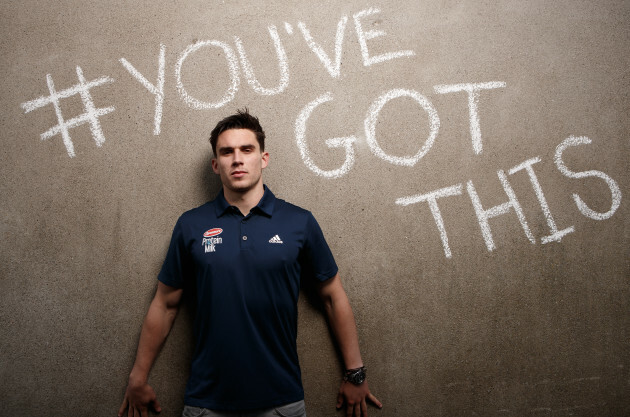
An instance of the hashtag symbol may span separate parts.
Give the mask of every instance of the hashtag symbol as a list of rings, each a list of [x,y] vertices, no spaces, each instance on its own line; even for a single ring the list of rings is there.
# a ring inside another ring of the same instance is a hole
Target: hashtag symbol
[[[74,146],[69,133],[69,129],[89,122],[91,132],[97,146],[101,147],[105,140],[98,118],[115,110],[113,106],[105,108],[95,108],[89,89],[113,82],[112,78],[104,76],[86,83],[82,70],[78,65],[76,68],[77,76],[79,80],[78,84],[62,91],[56,91],[51,75],[47,74],[46,78],[50,94],[49,96],[43,96],[33,100],[21,104],[26,114],[49,104],[53,105],[58,120],[58,124],[45,132],[41,134],[41,140],[46,140],[58,134],[61,134],[65,147],[70,158],[75,156]],[[66,121],[63,117],[60,106],[60,100],[79,94],[84,106],[85,113]]]

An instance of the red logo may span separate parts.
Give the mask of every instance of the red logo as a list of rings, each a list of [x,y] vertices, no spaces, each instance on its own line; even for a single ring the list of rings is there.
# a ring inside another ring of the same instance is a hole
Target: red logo
[[[207,230],[203,235],[203,237],[207,238],[211,237],[216,236],[222,233],[223,230],[220,228],[212,228],[214,229]]]

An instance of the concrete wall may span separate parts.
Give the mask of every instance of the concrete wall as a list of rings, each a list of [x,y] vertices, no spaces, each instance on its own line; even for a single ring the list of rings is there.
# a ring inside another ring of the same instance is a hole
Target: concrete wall
[[[379,416],[561,416],[622,415],[630,413],[629,216],[629,4],[622,1],[565,1],[293,2],[201,1],[52,1],[5,2],[0,6],[1,148],[0,415],[113,416],[121,401],[140,331],[174,224],[180,213],[215,196],[220,184],[210,170],[209,131],[219,119],[245,106],[260,117],[267,132],[271,161],[265,181],[277,196],[314,211],[333,250],[358,321],[361,344],[372,390],[386,404]],[[340,364],[320,311],[301,297],[299,342],[309,416],[333,416]],[[151,375],[166,416],[179,416],[191,349],[189,313],[182,312]],[[346,138],[331,145],[328,138]]]

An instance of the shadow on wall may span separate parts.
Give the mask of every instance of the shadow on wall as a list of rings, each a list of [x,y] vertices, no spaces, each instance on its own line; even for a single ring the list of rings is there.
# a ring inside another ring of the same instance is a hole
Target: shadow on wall
[[[200,204],[214,199],[222,187],[219,175],[215,174],[212,169],[211,162],[213,155],[211,151],[209,151],[198,157],[196,163],[196,169],[197,175],[194,176],[195,183],[193,185],[195,201],[200,201]]]

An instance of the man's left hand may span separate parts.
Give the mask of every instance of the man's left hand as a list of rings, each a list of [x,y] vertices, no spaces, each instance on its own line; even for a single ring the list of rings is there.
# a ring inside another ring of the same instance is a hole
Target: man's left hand
[[[367,417],[367,401],[369,401],[379,408],[382,408],[382,403],[370,392],[367,381],[367,380],[359,385],[355,385],[347,381],[343,381],[339,390],[337,401],[337,409],[342,408],[343,404],[346,403],[346,417]]]

